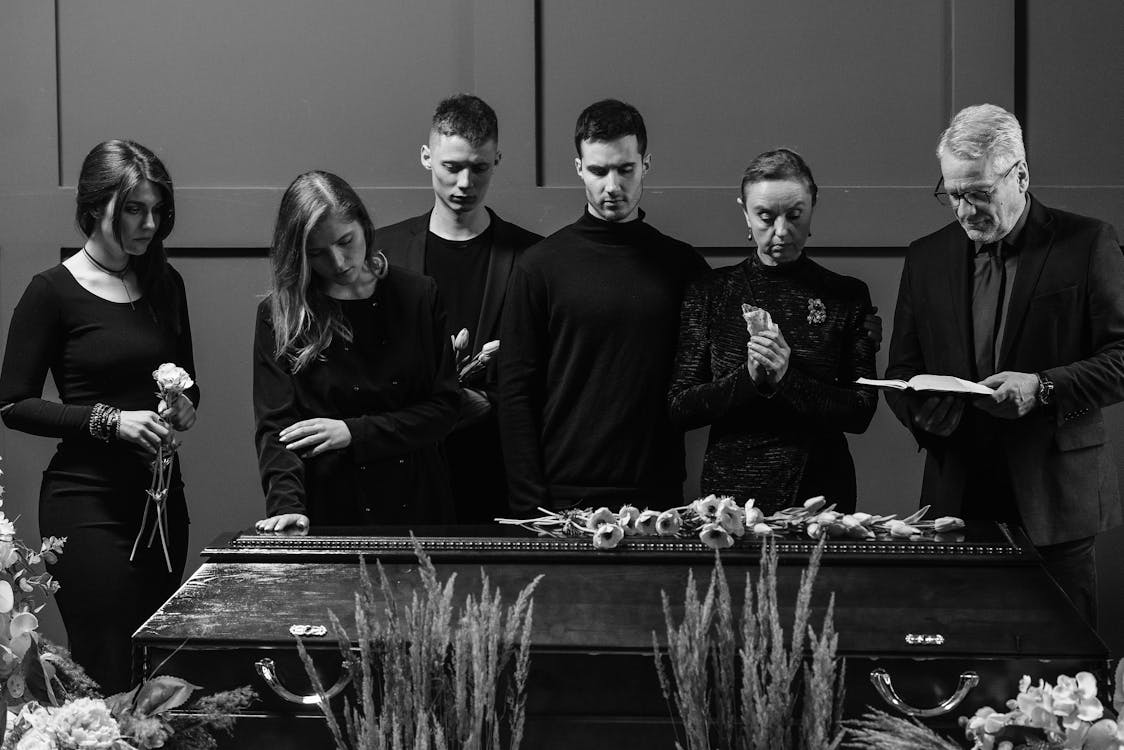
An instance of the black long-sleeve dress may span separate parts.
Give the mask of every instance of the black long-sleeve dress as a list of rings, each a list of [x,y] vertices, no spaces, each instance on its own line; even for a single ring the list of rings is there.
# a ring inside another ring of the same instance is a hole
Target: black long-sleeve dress
[[[866,430],[877,406],[876,390],[853,385],[857,377],[875,377],[874,346],[862,326],[872,304],[865,283],[827,270],[804,255],[787,265],[763,266],[755,254],[739,265],[713,270],[688,290],[682,309],[675,373],[668,395],[671,420],[685,429],[711,425],[701,481],[702,492],[732,495],[742,502],[752,497],[766,513],[823,493],[842,510],[853,510],[857,501],[854,467],[843,432],[860,433]],[[773,393],[756,387],[747,370],[747,343],[750,337],[740,310],[744,302],[768,310],[792,350],[788,371]]]
[[[151,549],[143,544],[134,563],[129,561],[152,477],[151,460],[126,441],[103,442],[90,436],[87,425],[93,404],[100,402],[124,410],[156,410],[158,399],[152,373],[161,363],[172,362],[196,375],[183,281],[169,266],[172,293],[179,311],[179,332],[160,324],[146,298],[132,304],[107,301],[82,287],[66,267],[60,264],[34,277],[13,312],[0,382],[0,413],[9,429],[62,439],[42,478],[39,507],[40,533],[68,538],[63,554],[50,570],[61,586],[56,598],[67,631],[71,653],[108,694],[127,689],[131,680],[131,633],[175,591],[181,580],[187,551],[188,515],[177,461],[167,503],[172,569],[169,573],[158,541]],[[62,403],[42,399],[44,381],[51,372]],[[200,394],[197,385],[186,393],[197,406]]]
[[[268,298],[259,305],[254,344],[254,403],[259,466],[269,516],[291,513],[307,514],[312,524],[331,525],[446,523],[455,519],[446,461],[440,442],[456,422],[460,398],[443,311],[434,280],[394,266],[366,300],[336,300],[354,335],[350,343],[336,336],[321,358],[294,375],[287,361],[276,358]],[[279,431],[297,422],[317,416],[345,421],[353,437],[348,447],[303,459],[280,442]]]

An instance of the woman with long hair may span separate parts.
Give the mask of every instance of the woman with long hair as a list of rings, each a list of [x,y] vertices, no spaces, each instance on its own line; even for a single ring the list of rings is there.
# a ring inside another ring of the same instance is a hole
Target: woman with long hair
[[[460,400],[444,313],[432,279],[390,265],[372,243],[374,228],[370,215],[352,188],[335,174],[315,170],[296,177],[282,198],[270,253],[273,285],[258,309],[254,348],[254,401],[258,458],[268,517],[257,523],[259,531],[306,532],[310,525],[442,524],[453,520],[453,506],[441,441],[456,421]]]
[[[168,263],[163,244],[174,225],[174,192],[167,169],[149,149],[132,141],[111,140],[94,147],[83,162],[77,190],[76,223],[85,240],[81,250],[54,267],[35,275],[13,312],[0,381],[0,414],[9,429],[62,439],[42,478],[38,519],[42,535],[68,538],[62,556],[49,569],[61,586],[56,598],[68,635],[71,653],[108,695],[128,688],[131,677],[131,633],[179,587],[186,558],[188,515],[177,462],[165,506],[168,520],[167,561],[161,543],[136,545],[158,448],[176,430],[187,430],[195,423],[200,391],[194,386],[169,405],[158,399],[152,372],[169,361],[195,374],[184,283]],[[59,401],[43,399],[43,385],[49,371],[56,385]]]
[[[675,372],[669,391],[670,418],[683,429],[711,425],[701,480],[701,492],[730,495],[743,502],[753,497],[766,514],[822,494],[842,512],[856,509],[856,474],[844,433],[864,433],[878,404],[876,390],[854,384],[858,377],[875,377],[875,350],[881,333],[865,282],[827,270],[804,254],[819,190],[802,156],[784,148],[758,154],[744,172],[739,200],[755,248],[741,264],[711,271],[689,288],[683,301]]]

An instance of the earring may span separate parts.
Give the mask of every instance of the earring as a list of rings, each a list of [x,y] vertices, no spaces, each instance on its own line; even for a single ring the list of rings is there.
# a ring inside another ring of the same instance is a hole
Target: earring
[[[378,280],[386,277],[389,271],[389,262],[384,253],[380,250],[371,258],[370,263],[372,271]]]

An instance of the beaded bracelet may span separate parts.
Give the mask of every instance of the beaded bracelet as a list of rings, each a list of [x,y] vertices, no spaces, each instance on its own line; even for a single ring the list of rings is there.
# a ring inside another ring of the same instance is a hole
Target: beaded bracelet
[[[109,408],[104,404],[100,403],[96,403],[93,407],[90,414],[87,425],[90,435],[95,438],[101,438],[101,433],[100,424],[106,409]]]
[[[89,418],[87,427],[90,434],[95,438],[107,442],[119,435],[120,410],[99,402],[94,405]]]

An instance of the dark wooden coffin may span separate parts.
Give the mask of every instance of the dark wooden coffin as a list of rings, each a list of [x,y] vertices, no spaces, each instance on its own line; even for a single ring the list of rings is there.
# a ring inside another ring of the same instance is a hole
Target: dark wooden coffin
[[[1044,571],[1025,537],[1001,525],[971,528],[952,541],[829,542],[816,586],[817,629],[830,594],[834,593],[840,656],[847,657],[847,714],[857,715],[868,705],[914,713],[945,729],[984,704],[1001,708],[1023,674],[1050,679],[1084,669],[1106,675],[1108,651]],[[634,539],[613,552],[594,552],[588,540],[536,538],[518,529],[449,527],[418,529],[418,539],[444,576],[456,573],[460,595],[479,591],[481,570],[511,598],[538,574],[545,574],[535,593],[532,667],[524,748],[673,747],[675,732],[654,671],[652,632],[663,641],[662,591],[681,604],[689,570],[704,583],[713,568],[713,553],[694,540]],[[407,597],[418,578],[413,543],[404,529],[319,530],[307,537],[227,535],[203,552],[207,562],[133,635],[140,674],[176,674],[213,691],[251,683],[262,697],[258,707],[241,725],[233,746],[283,748],[330,746],[318,709],[309,698],[309,681],[296,656],[291,626],[327,625],[329,609],[354,633],[353,596],[359,577],[359,559],[381,562],[398,594]],[[741,539],[721,557],[739,613],[746,573],[756,578],[759,545]],[[812,542],[779,542],[781,602],[791,606]],[[329,637],[308,639],[326,686],[342,675],[338,645]]]

